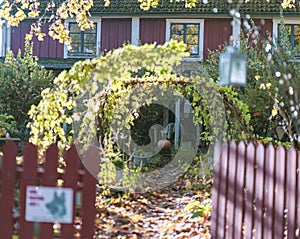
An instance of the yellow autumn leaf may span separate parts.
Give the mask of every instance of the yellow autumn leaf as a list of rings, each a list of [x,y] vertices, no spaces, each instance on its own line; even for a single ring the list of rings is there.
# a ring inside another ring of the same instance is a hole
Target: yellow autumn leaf
[[[259,89],[266,89],[266,85],[262,83],[262,85],[261,83]]]
[[[192,184],[190,180],[187,180],[185,186],[185,188],[190,188]]]
[[[28,9],[29,5],[29,2],[25,2],[23,3],[22,1],[22,6],[21,7],[23,10]]]
[[[296,6],[293,4],[295,2],[292,0],[284,0],[281,5],[283,8],[292,8]]]
[[[33,36],[32,34],[26,34],[26,37],[25,37],[27,41],[31,41]]]
[[[73,121],[72,117],[67,117],[66,120],[67,125],[68,124],[72,124],[73,122]]]
[[[276,116],[278,113],[278,109],[277,108],[273,108],[272,111],[272,116]]]
[[[18,10],[15,15],[16,18],[20,18],[24,17],[25,14],[23,10],[19,9]]]
[[[259,80],[261,78],[260,75],[255,75],[255,80]]]
[[[37,33],[37,36],[39,41],[43,41],[46,34],[44,33]]]
[[[143,216],[138,214],[133,215],[131,218],[130,216],[131,221],[135,223],[143,220]]]
[[[39,15],[39,11],[32,11],[28,13],[28,17],[32,17],[32,18],[40,16]]]
[[[185,206],[184,210],[187,211],[191,211],[191,209],[196,207],[200,207],[200,202],[199,201],[195,201],[193,202],[192,202]]]

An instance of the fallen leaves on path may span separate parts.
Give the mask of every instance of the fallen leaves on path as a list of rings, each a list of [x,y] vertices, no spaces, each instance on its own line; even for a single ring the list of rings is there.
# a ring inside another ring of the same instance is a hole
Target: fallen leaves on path
[[[157,192],[151,192],[144,194],[131,194],[127,196],[112,197],[98,196],[97,199],[96,239],[115,238],[158,238],[162,239],[177,238],[189,238],[202,239],[211,238],[209,229],[210,229],[209,213],[201,216],[193,217],[190,210],[187,210],[187,206],[196,201],[202,202],[209,199],[207,194],[200,191],[187,190],[181,186],[182,182],[181,180],[174,185]]]

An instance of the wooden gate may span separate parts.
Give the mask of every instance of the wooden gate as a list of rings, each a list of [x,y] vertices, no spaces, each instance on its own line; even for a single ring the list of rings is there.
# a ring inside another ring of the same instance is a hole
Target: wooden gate
[[[213,195],[212,234],[213,239],[239,239],[243,238],[250,239],[268,239],[299,238],[300,220],[300,153],[293,148],[286,150],[281,146],[276,149],[271,145],[265,146],[259,143],[256,147],[253,143],[246,145],[242,142],[238,143],[232,142],[230,143],[220,143],[216,146],[214,156],[215,161]]]
[[[97,181],[88,171],[83,168],[74,145],[65,153],[65,158],[66,165],[62,173],[57,172],[59,157],[58,148],[54,144],[47,149],[44,165],[39,165],[38,160],[37,147],[31,144],[26,145],[23,152],[23,163],[18,165],[16,161],[17,153],[17,147],[12,141],[3,146],[3,154],[2,167],[0,166],[0,232],[1,239],[9,239],[13,238],[28,239],[36,238],[45,239],[51,239],[56,238],[65,239],[82,238],[86,239],[93,238],[95,225],[95,216],[96,212],[95,208],[96,186]],[[54,223],[43,223],[29,222],[25,220],[25,211],[26,187],[30,185],[33,186],[47,186],[56,187],[58,182],[59,178],[63,183],[62,187],[72,188],[74,192],[73,205],[73,224],[64,224],[58,225],[57,232],[54,229]]]

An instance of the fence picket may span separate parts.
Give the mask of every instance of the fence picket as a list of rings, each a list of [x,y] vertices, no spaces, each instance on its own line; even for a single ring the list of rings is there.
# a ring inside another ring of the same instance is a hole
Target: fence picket
[[[245,195],[244,224],[244,234],[245,238],[252,238],[253,232],[253,223],[254,213],[253,209],[254,195],[255,170],[255,147],[253,143],[251,143],[247,146],[246,153],[246,162],[245,177],[246,175],[245,184]]]
[[[287,201],[286,199],[287,205],[287,207],[286,205],[288,215],[287,216],[288,223],[287,227],[287,235],[291,238],[295,237],[296,229],[296,212],[295,208],[296,208],[297,187],[296,183],[297,175],[297,156],[296,151],[294,147],[292,147],[287,153],[287,164],[286,171],[287,189],[286,193]]]
[[[237,167],[236,163],[237,159],[236,160],[237,150],[237,146],[235,142],[231,142],[229,146],[229,150],[228,169],[228,178],[227,185],[228,191],[227,193],[228,197],[227,204],[227,231],[226,238],[230,238],[233,239],[234,237],[235,221],[235,217],[234,213],[235,209],[235,205],[236,185],[236,180],[235,175],[236,177],[236,167]]]
[[[234,227],[234,238],[238,239],[242,238],[243,218],[244,198],[245,168],[245,146],[244,142],[240,142],[238,145],[236,162],[237,164],[236,177],[236,181],[235,206],[234,211],[235,209],[234,216],[235,220]]]
[[[212,214],[211,227],[212,234],[216,236],[215,239],[219,238],[218,237],[217,230],[218,232],[219,224],[219,219],[218,215],[220,214],[221,204],[221,199],[220,199],[222,195],[220,193],[219,194],[222,180],[220,177],[221,173],[221,160],[220,158],[222,154],[223,145],[221,142],[217,142],[214,149],[214,186],[212,189],[212,200],[213,206],[212,204],[212,209],[214,213]]]
[[[227,179],[228,159],[228,143],[224,141],[222,152],[223,152],[222,156],[223,157],[219,159],[220,163],[220,177],[219,175],[220,182],[220,192],[219,190],[220,195],[219,214],[217,218],[219,227],[218,227],[216,232],[217,236],[214,238],[220,238],[220,239],[224,238],[227,226],[227,217],[226,213],[227,213],[226,207],[227,197]]]
[[[56,145],[52,144],[47,150],[46,152],[45,165],[44,169],[45,171],[41,178],[41,184],[44,186],[48,186],[55,187],[57,184],[58,175],[57,171],[58,165],[58,149]],[[40,239],[53,239],[53,223],[41,223],[40,226],[40,231],[39,236],[40,234]]]
[[[63,182],[64,187],[71,188],[74,190],[73,209],[73,220],[74,222],[75,214],[75,210],[76,202],[75,198],[76,196],[78,177],[79,179],[78,171],[80,163],[80,159],[76,150],[76,149],[75,145],[72,145],[65,155],[65,160],[67,167],[66,165],[64,176],[63,174],[63,178],[64,184]],[[61,233],[61,239],[63,239],[74,238],[74,233],[75,233],[73,224],[62,224]]]
[[[36,185],[37,167],[37,148],[33,144],[29,143],[25,146],[23,153],[23,173],[21,174],[20,183],[20,216],[19,223],[20,227],[19,232],[19,238],[22,239],[29,239],[33,238],[34,232],[34,226],[32,222],[27,222],[25,219],[25,205],[26,191],[26,187],[29,185]]]
[[[265,218],[264,223],[264,238],[272,238],[273,236],[272,226],[274,218],[274,206],[273,202],[274,198],[274,189],[275,181],[274,183],[275,169],[275,150],[272,144],[268,145],[268,146],[266,150],[265,157],[265,182],[264,199],[265,205],[264,203],[265,210],[264,214]]]
[[[276,151],[276,163],[275,161],[276,167],[275,189],[275,193],[274,208],[276,209],[276,213],[274,217],[274,225],[273,223],[274,229],[274,235],[276,235],[277,236],[273,239],[279,238],[278,239],[284,238],[284,215],[285,191],[285,159],[286,157],[285,150],[281,145]]]
[[[13,142],[9,142],[3,146],[3,159],[1,171],[0,186],[1,191],[0,196],[0,220],[1,224],[0,229],[0,234],[2,239],[11,239],[12,237],[14,225],[13,216],[14,198],[14,194],[16,178],[16,165],[17,147]]]
[[[256,158],[255,179],[255,208],[254,213],[255,211],[254,222],[254,237],[257,238],[262,238],[263,224],[263,212],[264,210],[263,205],[264,181],[264,162],[265,152],[263,144],[259,144],[256,149]]]
[[[297,199],[296,208],[296,233],[295,238],[300,238],[300,153],[298,150],[297,155],[297,180],[296,178],[297,183],[296,196],[297,194],[296,201]]]
[[[82,223],[83,227],[81,233],[81,237],[87,239],[92,239],[94,235],[95,227],[95,221],[96,211],[95,207],[96,189],[97,179],[93,176],[98,174],[94,171],[90,172],[89,170],[86,170],[83,178],[82,201]],[[87,169],[91,169],[96,170],[99,166],[98,160],[99,158],[98,150],[94,147],[91,147],[87,150],[85,164]],[[94,195],[94,197],[91,196]]]

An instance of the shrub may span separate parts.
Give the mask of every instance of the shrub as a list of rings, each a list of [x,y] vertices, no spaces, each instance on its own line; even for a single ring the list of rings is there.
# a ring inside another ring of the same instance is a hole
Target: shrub
[[[256,30],[257,27],[252,22],[252,28],[246,33],[241,35],[241,42],[240,51],[247,55],[247,85],[244,87],[223,87],[226,88],[231,88],[237,93],[237,97],[248,106],[251,117],[250,122],[250,126],[253,130],[253,138],[270,141],[271,140],[275,142],[282,141],[295,141],[299,131],[294,121],[298,113],[297,105],[300,105],[297,99],[299,84],[299,64],[293,60],[293,54],[290,48],[287,38],[287,33],[282,22],[280,29],[281,41],[275,44],[272,38],[262,39],[260,34]],[[219,55],[227,46],[223,45],[218,50],[211,52],[208,59],[203,65],[207,72],[217,81],[219,77]],[[277,133],[280,127],[285,132],[287,137],[283,137]],[[289,94],[289,92],[297,92],[294,94]],[[296,112],[290,112],[292,108]]]
[[[0,114],[0,136],[1,138],[5,138],[9,137],[14,138],[17,136],[18,136],[18,131],[16,125],[16,123],[13,116],[5,114]],[[6,141],[0,141],[0,146],[1,148]]]
[[[38,64],[38,58],[31,54],[32,49],[29,43],[26,44],[24,56],[21,55],[21,51],[19,51],[16,57],[13,55],[12,51],[8,51],[4,63],[0,63],[0,82],[1,86],[0,91],[1,98],[0,99],[0,113],[11,115],[15,120],[18,131],[18,135],[22,141],[26,141],[29,135],[26,129],[26,125],[29,119],[28,112],[32,104],[37,104],[41,98],[41,91],[47,87],[51,87],[53,78],[54,78],[52,72],[47,70]]]
[[[5,114],[0,114],[0,137],[13,137],[17,136],[18,132],[17,130],[16,123],[13,116]]]

